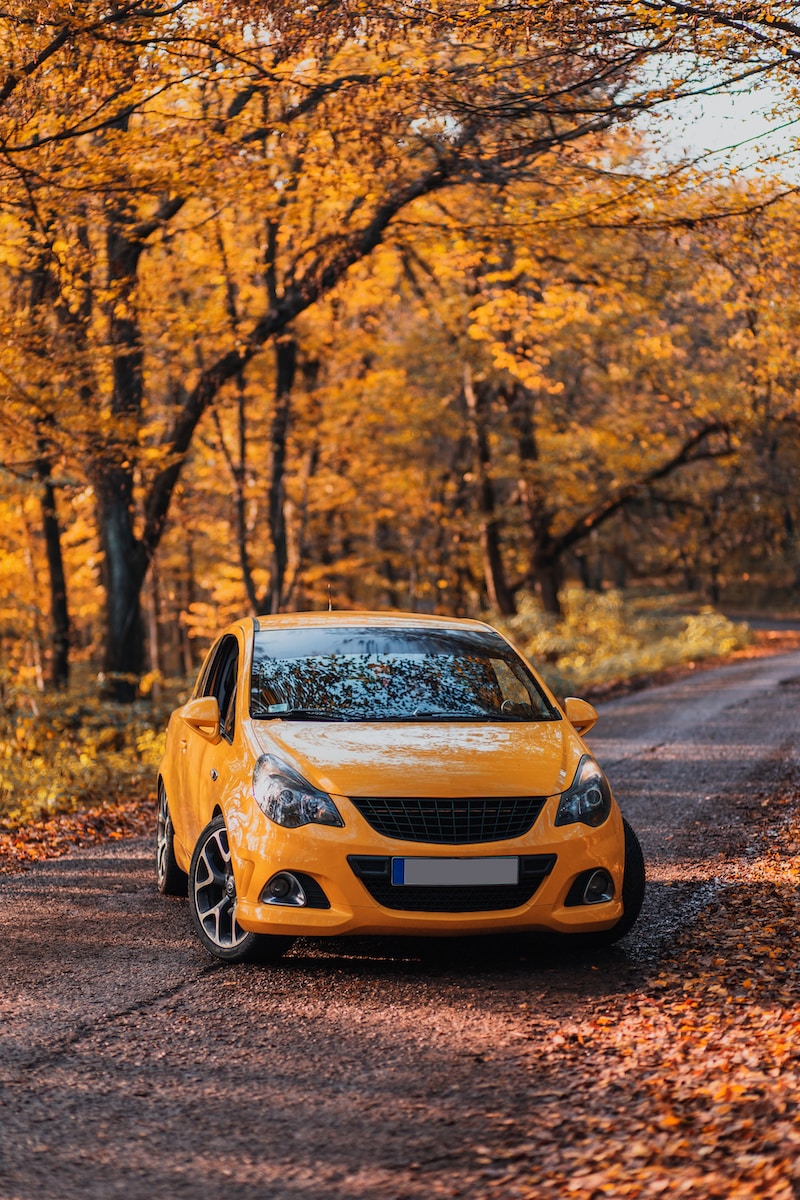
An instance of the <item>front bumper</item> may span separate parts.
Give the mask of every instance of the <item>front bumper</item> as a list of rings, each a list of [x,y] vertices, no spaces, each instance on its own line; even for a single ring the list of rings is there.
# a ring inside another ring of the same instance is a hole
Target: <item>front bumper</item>
[[[623,914],[621,897],[624,862],[624,830],[616,804],[605,823],[595,830],[580,824],[555,828],[553,821],[558,797],[549,800],[533,827],[523,838],[466,845],[445,845],[404,841],[380,835],[343,798],[333,797],[347,817],[344,829],[308,826],[295,830],[283,830],[264,819],[247,826],[238,814],[226,815],[237,889],[237,920],[244,929],[252,932],[315,937],[348,934],[397,934],[450,936],[514,931],[578,933],[612,928]],[[389,874],[394,857],[454,858],[519,857],[521,862],[519,887],[506,888],[461,887],[449,889],[393,888]],[[299,872],[314,879],[331,907],[291,907],[262,901],[265,883],[278,871]],[[614,898],[597,904],[565,904],[571,887],[580,874],[595,867],[607,870],[614,880]]]

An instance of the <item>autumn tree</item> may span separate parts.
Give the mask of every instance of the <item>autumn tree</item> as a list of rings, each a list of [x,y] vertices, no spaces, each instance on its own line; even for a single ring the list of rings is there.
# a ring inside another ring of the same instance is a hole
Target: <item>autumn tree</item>
[[[378,244],[393,218],[423,196],[470,181],[495,185],[538,170],[546,156],[591,137],[630,113],[632,71],[651,46],[613,40],[593,19],[532,4],[478,14],[459,5],[435,6],[424,14],[412,5],[370,17],[332,3],[298,8],[182,3],[161,7],[135,3],[113,6],[52,4],[43,16],[13,7],[2,16],[11,64],[0,90],[0,143],[5,164],[4,205],[34,224],[32,243],[48,245],[67,313],[91,300],[91,314],[73,334],[89,365],[70,383],[59,411],[85,414],[87,471],[96,495],[107,601],[106,670],[118,696],[130,695],[142,661],[140,590],[163,531],[173,491],[199,420],[225,385],[241,376],[263,345],[280,335]],[[242,313],[236,337],[186,336],[169,374],[182,380],[169,395],[156,395],[140,300],[141,265],[175,230],[244,195],[268,245],[260,296]]]
[[[425,461],[430,474],[427,498],[415,516],[408,507],[395,524],[422,531],[427,514],[436,513],[436,527],[452,539],[450,556],[426,537],[426,560],[443,579],[453,578],[456,560],[468,545],[468,575],[483,577],[483,604],[509,614],[521,589],[538,588],[548,609],[556,610],[562,564],[582,552],[600,529],[682,470],[729,454],[736,376],[703,359],[696,344],[709,332],[689,292],[703,274],[701,262],[667,234],[638,232],[603,237],[557,219],[541,190],[508,188],[501,203],[491,204],[478,192],[454,214],[440,198],[408,228],[400,222],[379,261],[386,278],[384,299],[376,296],[377,269],[362,292],[361,306],[335,337],[353,343],[355,359],[341,373],[366,422],[379,396],[386,393],[383,421],[387,433],[403,411],[417,452],[406,464],[406,490]],[[377,346],[360,332],[368,321],[380,324]],[[370,494],[365,470],[359,471],[358,496]],[[353,439],[342,429],[335,440],[341,449]],[[335,406],[348,411],[344,395]],[[424,421],[416,411],[420,396]]]
[[[32,440],[44,420],[52,462],[56,447],[91,484],[101,545],[106,617],[105,670],[115,696],[131,697],[143,662],[142,588],[163,536],[177,486],[207,415],[247,396],[269,345],[274,356],[266,421],[270,423],[269,570],[251,600],[278,608],[294,587],[285,518],[287,454],[291,451],[299,323],[370,257],[402,217],[413,223],[430,198],[530,187],[567,203],[557,220],[575,220],[568,203],[586,179],[605,179],[604,204],[619,206],[623,224],[651,214],[658,191],[640,167],[605,158],[613,130],[679,92],[699,87],[706,26],[727,37],[711,11],[699,10],[696,38],[676,6],[519,3],[481,8],[456,3],[404,4],[369,10],[358,4],[142,3],[73,5],[54,1],[32,15],[21,1],[6,7],[0,19],[8,63],[0,88],[0,201],[17,249],[6,269],[13,281],[43,269],[54,320],[45,353],[50,369],[46,400],[19,404],[14,412]],[[462,400],[474,452],[485,461],[484,485],[492,483],[496,465],[486,453],[473,375],[473,404],[465,387]],[[668,51],[682,67],[661,77],[646,64],[664,65]],[[520,410],[512,405],[502,418],[510,443]],[[548,528],[538,544],[554,539],[562,553],[567,530]],[[522,542],[514,523],[525,506],[517,504],[505,553]],[[240,441],[233,473],[246,471],[247,446]],[[385,521],[381,538],[390,560],[395,553]],[[683,445],[691,447],[701,425],[686,429]],[[249,568],[241,537],[239,558],[245,577]],[[535,522],[532,508],[527,521],[528,551]],[[6,325],[26,310],[19,300]],[[674,442],[661,461],[682,452]],[[734,38],[723,45],[733,62]]]
[[[794,197],[775,207],[749,213],[738,222],[704,230],[701,241],[710,266],[703,291],[704,301],[722,308],[726,316],[719,352],[727,354],[736,382],[738,416],[737,430],[742,448],[738,469],[718,498],[719,540],[728,553],[729,573],[762,567],[785,587],[796,584],[800,562],[798,551],[798,513],[795,482],[800,459],[800,416],[796,402],[799,385],[797,323],[800,271],[797,234],[798,206]]]

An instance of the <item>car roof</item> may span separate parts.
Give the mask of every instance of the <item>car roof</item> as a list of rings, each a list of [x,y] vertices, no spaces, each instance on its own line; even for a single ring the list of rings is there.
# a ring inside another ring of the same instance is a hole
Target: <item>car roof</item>
[[[433,628],[449,627],[455,629],[469,629],[485,631],[492,627],[478,620],[409,612],[356,610],[352,611],[328,610],[316,612],[289,613],[255,617],[255,626],[257,631],[273,629],[308,627],[362,627]]]

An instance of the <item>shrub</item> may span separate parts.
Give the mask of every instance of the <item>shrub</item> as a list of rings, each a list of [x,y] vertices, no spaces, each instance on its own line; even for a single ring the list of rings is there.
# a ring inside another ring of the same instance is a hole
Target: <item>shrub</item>
[[[751,637],[748,626],[734,623],[710,607],[696,612],[681,612],[674,598],[625,596],[618,591],[595,593],[571,586],[562,592],[563,619],[557,620],[544,614],[536,597],[522,596],[517,616],[495,622],[533,662],[559,697],[577,691],[587,692],[684,663],[723,656],[746,645]]]

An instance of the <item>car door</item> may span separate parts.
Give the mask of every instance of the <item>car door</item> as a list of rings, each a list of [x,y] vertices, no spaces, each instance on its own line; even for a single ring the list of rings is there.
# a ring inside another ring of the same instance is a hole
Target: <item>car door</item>
[[[219,710],[219,726],[216,739],[212,740],[184,721],[181,741],[183,775],[182,788],[187,824],[183,840],[188,849],[193,848],[201,831],[212,817],[215,807],[220,801],[220,792],[227,773],[227,761],[230,755],[236,726],[236,697],[240,655],[237,637],[227,634],[221,641],[201,678],[195,699],[212,696],[217,699]]]

